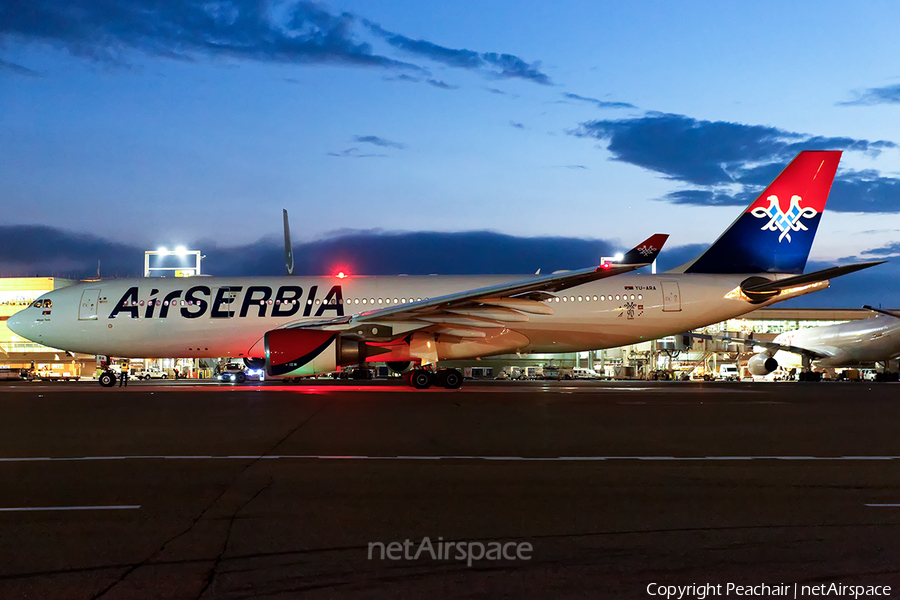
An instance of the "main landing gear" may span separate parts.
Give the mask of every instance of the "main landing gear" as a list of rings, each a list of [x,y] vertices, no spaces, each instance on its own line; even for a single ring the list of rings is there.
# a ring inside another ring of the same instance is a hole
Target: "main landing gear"
[[[99,377],[99,382],[102,387],[111,387],[115,386],[117,379],[117,373],[110,371],[104,371]]]
[[[457,389],[461,387],[463,380],[462,374],[457,369],[441,369],[436,372],[429,371],[424,369],[418,368],[409,371],[403,374],[403,379],[408,385],[417,389],[426,389],[434,385],[448,389]]]

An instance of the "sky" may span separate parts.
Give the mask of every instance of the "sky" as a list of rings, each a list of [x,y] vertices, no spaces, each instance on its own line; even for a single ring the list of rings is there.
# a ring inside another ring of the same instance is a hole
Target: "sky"
[[[359,274],[532,272],[589,266],[608,252],[626,249],[657,231],[672,234],[660,262],[673,267],[703,251],[800,149],[839,149],[845,152],[806,270],[859,260],[887,259],[891,262],[835,282],[833,289],[792,302],[812,306],[900,305],[900,122],[899,5],[893,2],[755,2],[724,6],[716,2],[539,2],[530,0],[442,3],[415,1],[268,2],[256,0],[31,0],[0,5],[0,275],[93,275],[140,275],[143,250],[184,244],[207,255],[204,270],[219,275],[281,273],[281,208],[289,209],[300,273],[327,273],[340,264]]]

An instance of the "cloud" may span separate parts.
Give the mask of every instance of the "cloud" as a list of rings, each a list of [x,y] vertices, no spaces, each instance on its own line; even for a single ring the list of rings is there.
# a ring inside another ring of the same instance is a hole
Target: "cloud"
[[[362,21],[370,31],[386,40],[388,44],[407,53],[452,67],[478,71],[498,79],[524,79],[543,85],[552,85],[550,78],[540,70],[540,61],[529,63],[514,55],[494,52],[481,53],[466,49],[454,49],[441,46],[426,40],[417,40],[385,29],[371,21],[363,19]]]
[[[900,103],[900,84],[894,84],[894,85],[877,88],[869,88],[861,92],[857,92],[857,98],[850,101],[840,102],[836,105],[843,106],[874,105],[879,104],[896,104]]]
[[[416,77],[403,73],[396,76],[390,77],[386,77],[385,80],[388,81],[413,82],[417,83],[421,81],[421,78]]]
[[[340,152],[328,152],[327,155],[330,156],[344,158],[360,158],[383,157],[389,156],[385,154],[370,154],[360,153],[359,149],[355,147],[351,147]]]
[[[7,71],[19,75],[35,77],[42,77],[43,74],[18,64],[0,59],[0,71]]]
[[[522,123],[513,121],[509,121],[510,125],[515,128],[524,130],[526,126]]]
[[[550,86],[549,77],[541,72],[539,62],[529,63],[511,54],[449,49],[425,40],[416,40],[385,30],[375,23],[348,12],[333,13],[321,5],[307,0],[290,0],[270,2],[263,0],[160,0],[153,2],[138,0],[30,0],[25,3],[0,3],[0,48],[9,43],[41,43],[64,49],[74,56],[125,64],[134,52],[156,57],[193,61],[208,57],[295,64],[332,64],[402,70],[420,74],[428,84],[445,90],[456,89],[452,85],[430,77],[428,70],[418,65],[375,52],[371,43],[385,38],[392,49],[453,67],[479,71],[491,77],[502,79],[519,78]],[[0,69],[27,75],[38,74],[29,69],[0,59]],[[419,78],[399,76],[402,81],[423,81]]]
[[[858,257],[854,257],[855,259],[862,260],[882,259],[900,256],[900,241],[881,247],[865,251]]]
[[[742,205],[750,202],[800,150],[846,150],[876,155],[885,149],[898,147],[894,142],[860,140],[843,137],[827,137],[791,132],[773,127],[718,121],[703,121],[676,114],[650,113],[640,118],[588,121],[567,133],[577,136],[593,138],[604,142],[613,159],[645,168],[692,187],[667,194],[662,200],[678,204],[713,205]],[[882,176],[874,170],[861,171],[841,170],[835,181],[829,203],[831,210],[846,212],[900,212],[900,180]]]
[[[484,89],[489,92],[493,94],[500,95],[509,95],[508,93],[497,88],[485,87]]]
[[[637,107],[632,104],[624,102],[605,101],[589,97],[586,97],[570,93],[564,93],[563,96],[568,99],[580,101],[594,104],[600,108],[614,108],[612,109],[627,108],[636,109]]]
[[[386,147],[400,149],[405,149],[407,146],[401,143],[391,141],[381,137],[372,135],[365,136],[355,136],[354,140],[361,143],[369,143],[381,147]]]
[[[622,249],[608,241],[561,237],[519,237],[486,231],[449,233],[418,232],[346,231],[325,239],[294,244],[296,272],[302,275],[329,274],[337,266],[348,268],[352,273],[372,275],[411,274],[529,274],[541,267],[543,273],[598,264],[600,257]],[[142,273],[144,248],[43,226],[8,226],[0,226],[0,276],[27,275],[66,275],[79,278],[95,275],[99,259],[105,276],[138,276]],[[274,237],[246,245],[225,247],[213,241],[194,240],[189,247],[201,250],[206,257],[203,262],[203,271],[221,276],[280,275],[284,270],[283,241]]]
[[[271,5],[257,0],[164,0],[150,3],[137,0],[32,0],[26,9],[20,4],[7,4],[5,9],[0,8],[0,40],[42,42],[64,48],[74,55],[121,62],[127,51],[139,51],[152,56],[192,60],[204,55],[263,61],[294,63],[333,63],[419,70],[417,66],[374,53],[370,44],[358,41],[352,30],[357,18],[347,13],[333,14],[316,4],[302,0]]]
[[[452,90],[459,89],[459,86],[447,84],[446,82],[440,80],[430,79],[430,78],[425,81],[429,84],[440,89],[448,90]]]
[[[101,272],[107,276],[115,275],[142,275],[144,250],[128,244],[110,241],[102,238],[39,225],[0,225],[0,276],[54,276],[79,278],[97,275],[97,260],[101,261]]]

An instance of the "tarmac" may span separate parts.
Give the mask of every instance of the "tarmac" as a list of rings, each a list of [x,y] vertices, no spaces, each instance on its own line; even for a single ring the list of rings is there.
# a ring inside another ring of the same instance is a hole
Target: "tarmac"
[[[608,598],[666,598],[666,586],[688,586],[681,598],[713,597],[737,597],[742,584],[756,597],[811,597],[818,585],[873,586],[865,597],[900,597],[900,383],[467,382],[461,390],[418,390],[387,382],[228,385],[172,381],[131,383],[127,388],[103,389],[93,383],[0,383],[0,598]]]

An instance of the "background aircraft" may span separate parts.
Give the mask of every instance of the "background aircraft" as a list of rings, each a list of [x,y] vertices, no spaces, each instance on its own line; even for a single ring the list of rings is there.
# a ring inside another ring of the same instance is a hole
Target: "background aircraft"
[[[884,372],[878,379],[897,381],[897,372],[890,373],[889,361],[900,357],[900,314],[865,306],[877,314],[872,318],[844,323],[794,330],[778,334],[771,343],[750,338],[740,338],[691,333],[691,337],[702,339],[717,339],[754,348],[757,353],[748,362],[748,369],[753,375],[762,376],[772,373],[780,366],[784,368],[799,367],[803,369],[866,366],[884,362]]]

